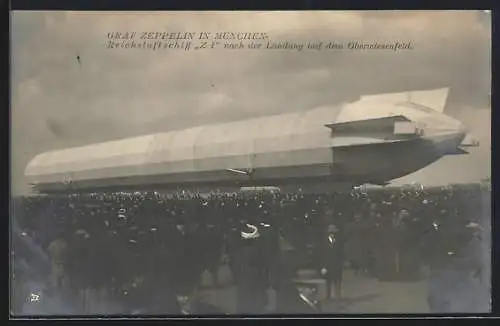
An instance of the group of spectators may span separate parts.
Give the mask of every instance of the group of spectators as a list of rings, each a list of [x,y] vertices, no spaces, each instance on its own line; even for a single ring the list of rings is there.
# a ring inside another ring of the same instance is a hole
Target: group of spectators
[[[282,288],[284,279],[292,280],[300,268],[315,268],[331,282],[342,282],[342,270],[347,266],[359,273],[368,274],[381,280],[412,279],[421,277],[421,264],[433,259],[441,261],[468,242],[464,226],[472,222],[484,225],[484,193],[490,191],[477,184],[434,188],[412,187],[375,189],[368,191],[355,190],[349,193],[317,194],[266,192],[197,194],[184,192],[172,195],[156,192],[71,194],[17,198],[13,206],[13,215],[23,235],[29,238],[50,257],[52,264],[52,287],[63,287],[76,296],[85,288],[105,292],[110,301],[116,302],[127,312],[142,308],[153,314],[169,313],[168,307],[178,307],[175,298],[189,297],[200,284],[203,271],[211,272],[213,286],[219,286],[218,271],[221,263],[227,263],[231,271],[233,283],[242,289],[239,295],[240,313],[262,311],[268,308],[254,305],[267,299],[254,296],[268,288]],[[330,259],[324,248],[329,232],[336,234],[342,253]],[[249,234],[256,231],[259,237],[258,250],[250,255],[242,232]],[[294,256],[283,264],[278,257],[287,251],[287,244]],[[244,285],[249,273],[253,275],[253,282]]]

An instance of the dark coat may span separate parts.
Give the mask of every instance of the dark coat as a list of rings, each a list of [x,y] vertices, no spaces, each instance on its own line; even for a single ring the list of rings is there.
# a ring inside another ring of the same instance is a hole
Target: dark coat
[[[266,270],[264,265],[265,257],[259,248],[260,244],[260,239],[254,239],[250,240],[245,240],[241,247],[237,265],[238,281],[236,285],[237,289],[237,300],[238,312],[244,314],[256,314],[263,313],[267,302],[267,280]]]

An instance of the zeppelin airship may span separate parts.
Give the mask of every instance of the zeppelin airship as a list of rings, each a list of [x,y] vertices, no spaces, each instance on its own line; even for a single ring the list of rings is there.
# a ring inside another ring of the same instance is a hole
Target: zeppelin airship
[[[468,154],[466,146],[478,146],[461,122],[443,112],[450,88],[431,90],[361,96],[357,101],[335,106],[326,106],[304,111],[261,117],[232,122],[201,126],[41,153],[33,158],[26,167],[25,176],[38,192],[46,193],[63,191],[93,191],[105,189],[141,189],[215,187],[283,186],[290,185],[325,184],[330,187],[340,184],[354,186],[364,184],[384,185],[395,179],[408,175],[429,165],[446,155]]]

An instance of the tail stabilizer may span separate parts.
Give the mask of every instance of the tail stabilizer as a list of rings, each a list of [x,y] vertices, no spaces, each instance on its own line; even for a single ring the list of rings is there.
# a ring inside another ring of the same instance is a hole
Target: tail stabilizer
[[[362,96],[360,100],[365,102],[376,102],[395,103],[408,102],[420,105],[434,110],[440,113],[443,113],[447,100],[450,88],[448,86],[447,88],[443,88],[431,90],[402,92],[398,93],[391,93],[371,95]]]

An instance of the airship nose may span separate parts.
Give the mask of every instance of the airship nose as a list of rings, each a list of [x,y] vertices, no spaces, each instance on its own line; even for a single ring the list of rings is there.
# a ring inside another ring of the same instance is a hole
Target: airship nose
[[[461,122],[459,126],[457,129],[457,137],[462,137],[461,143],[458,145],[461,147],[478,147],[480,144],[479,140],[472,134],[470,132],[468,128],[462,123]]]
[[[465,126],[463,126],[462,125],[461,132],[465,132],[465,135],[460,144],[460,147],[478,147],[480,144],[477,138],[472,134],[469,131]]]
[[[472,135],[473,134],[468,133],[463,140],[460,145],[462,147],[476,147],[480,146],[480,144],[479,140]]]
[[[461,123],[456,126],[453,131],[449,130],[448,132],[437,135],[433,138],[433,143],[435,150],[439,153],[443,155],[452,154],[456,154],[460,147],[468,132],[467,128]]]

